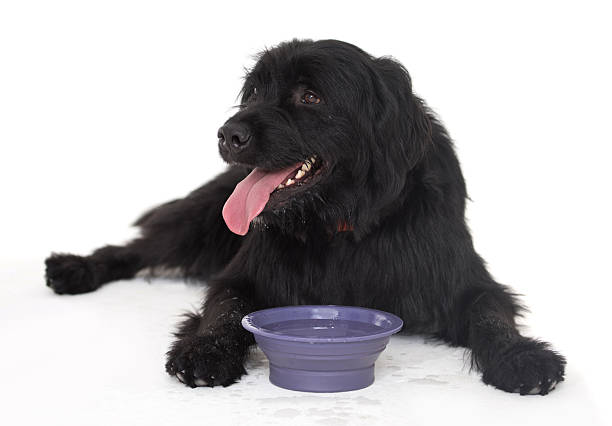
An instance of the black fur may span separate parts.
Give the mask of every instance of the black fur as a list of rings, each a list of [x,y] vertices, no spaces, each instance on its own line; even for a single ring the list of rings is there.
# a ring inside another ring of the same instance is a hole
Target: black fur
[[[245,373],[243,364],[254,338],[240,327],[240,317],[256,309],[293,304],[333,304],[365,306],[392,312],[404,319],[404,332],[428,334],[471,349],[472,365],[483,372],[483,381],[507,392],[547,394],[564,376],[565,359],[546,344],[520,335],[514,320],[522,311],[513,292],[493,280],[475,250],[464,218],[466,187],[448,134],[436,117],[413,92],[409,73],[394,59],[372,57],[355,46],[337,41],[291,41],[264,52],[245,79],[240,110],[225,124],[243,126],[249,133],[248,145],[239,147],[220,143],[221,156],[231,165],[226,172],[186,197],[161,205],[137,220],[143,235],[125,246],[106,246],[85,257],[53,254],[47,261],[47,284],[58,293],[80,293],[94,290],[108,281],[129,278],[143,268],[162,267],[180,268],[185,277],[208,281],[207,299],[201,310],[188,316],[180,326],[168,355],[166,370],[189,386],[229,385]],[[255,166],[268,170],[281,169],[315,155],[321,168],[308,184],[276,193],[243,238],[228,231],[220,210],[238,182]],[[320,104],[304,104],[302,96],[307,88],[320,96]]]

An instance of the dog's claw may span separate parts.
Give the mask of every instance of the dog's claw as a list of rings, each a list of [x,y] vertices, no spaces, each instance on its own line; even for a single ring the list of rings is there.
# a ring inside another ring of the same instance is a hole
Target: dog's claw
[[[207,383],[205,380],[198,378],[197,377],[194,381],[194,384],[199,387],[206,386],[208,385],[208,381]]]

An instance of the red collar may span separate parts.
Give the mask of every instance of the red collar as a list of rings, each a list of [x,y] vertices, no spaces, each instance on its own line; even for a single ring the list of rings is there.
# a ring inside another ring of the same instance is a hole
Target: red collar
[[[354,227],[352,225],[345,221],[340,221],[339,223],[338,221],[337,232],[342,232],[353,231],[354,229]]]

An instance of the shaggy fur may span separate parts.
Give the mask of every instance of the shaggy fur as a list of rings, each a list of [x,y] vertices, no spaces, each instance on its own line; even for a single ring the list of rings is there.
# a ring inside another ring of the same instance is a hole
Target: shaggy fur
[[[58,294],[76,294],[95,290],[109,281],[130,278],[144,268],[166,267],[179,269],[186,277],[208,282],[209,287],[204,305],[179,325],[176,340],[167,354],[166,371],[191,387],[229,385],[245,373],[243,365],[254,339],[239,324],[243,315],[262,308],[300,304],[331,304],[364,306],[391,312],[404,319],[404,332],[428,334],[471,350],[472,365],[482,372],[483,381],[505,391],[545,395],[563,378],[565,360],[546,343],[520,335],[514,320],[522,311],[512,291],[494,281],[474,247],[464,218],[466,187],[450,138],[441,123],[414,93],[407,69],[389,57],[376,58],[349,44],[332,40],[292,40],[260,54],[258,62],[245,78],[240,109],[225,125],[246,133],[228,141],[221,128],[220,153],[230,165],[227,171],[184,198],[171,201],[148,212],[136,222],[143,235],[124,246],[106,246],[85,257],[56,253],[46,260],[48,285]],[[308,183],[275,192],[244,238],[230,232],[221,215],[222,207],[237,184],[255,167],[277,171],[315,155],[320,168]],[[319,103],[304,103],[309,89],[321,98]]]

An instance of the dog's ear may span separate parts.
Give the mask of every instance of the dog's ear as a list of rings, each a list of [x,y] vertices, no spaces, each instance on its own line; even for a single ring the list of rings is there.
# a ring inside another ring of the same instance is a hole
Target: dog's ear
[[[401,194],[411,181],[409,175],[421,161],[432,144],[432,133],[433,123],[423,102],[413,94],[411,80],[407,71],[400,63],[390,58],[372,58],[368,68],[369,81],[365,82],[363,93],[367,98],[367,102],[361,103],[366,117],[357,124],[363,133],[363,139],[368,141],[364,157],[359,159],[364,167],[355,167],[361,172],[352,180],[358,183],[360,178],[364,189],[359,195],[362,199],[358,204],[360,207],[353,213],[356,232],[360,230],[367,230],[368,225],[379,219],[381,213],[402,200]],[[368,172],[362,172],[365,166]]]
[[[375,79],[377,124],[376,133],[387,142],[391,141],[401,145],[401,153],[409,168],[414,167],[423,156],[428,147],[432,142],[432,123],[427,109],[422,100],[413,94],[411,78],[407,70],[400,63],[389,57],[383,57],[374,60],[376,75]]]

